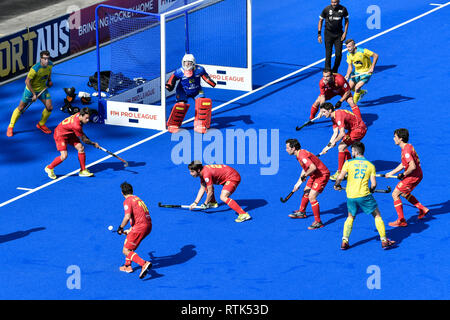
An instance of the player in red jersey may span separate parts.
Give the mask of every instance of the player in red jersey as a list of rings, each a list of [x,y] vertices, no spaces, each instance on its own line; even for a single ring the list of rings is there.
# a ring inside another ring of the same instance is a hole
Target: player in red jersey
[[[53,162],[45,167],[45,171],[51,179],[56,179],[57,177],[54,172],[54,168],[65,160],[68,156],[67,149],[68,144],[73,146],[77,149],[80,168],[79,176],[84,177],[89,177],[94,175],[85,167],[86,157],[84,147],[79,140],[86,144],[92,145],[97,148],[99,148],[98,142],[93,142],[84,134],[82,126],[89,122],[90,110],[86,107],[81,109],[81,111],[63,120],[56,128],[54,132],[54,138],[58,152],[60,150],[60,156],[56,157]]]
[[[333,134],[329,142],[326,147],[325,146],[319,155],[323,155],[336,145],[338,141],[341,141],[338,146],[338,170],[334,175],[329,178],[332,180],[336,180],[346,160],[351,159],[351,154],[347,148],[352,145],[356,141],[360,141],[365,135],[368,129],[362,119],[351,112],[347,110],[336,110],[331,103],[324,103],[321,107],[321,114],[327,118],[331,118],[333,125]]]
[[[342,102],[346,101],[351,107],[353,113],[362,119],[359,107],[355,104],[351,93],[351,89],[348,83],[343,76],[337,73],[333,74],[331,70],[325,68],[323,72],[323,78],[319,81],[320,94],[317,99],[313,104],[311,108],[310,119],[313,119],[322,104],[331,99],[337,95],[342,96],[335,105],[335,109],[337,109],[341,106]]]
[[[197,206],[206,191],[207,195],[204,204],[205,208],[209,207],[210,202],[214,197],[214,184],[219,185],[224,185],[220,195],[220,199],[224,202],[239,215],[235,222],[243,222],[251,219],[251,216],[240,207],[237,202],[230,198],[230,195],[235,191],[241,180],[239,173],[233,168],[223,164],[209,165],[202,166],[204,165],[200,161],[196,160],[191,162],[188,166],[189,172],[193,178],[200,177],[200,181],[201,185],[196,198],[190,206],[191,209]]]
[[[288,139],[286,142],[286,152],[290,155],[295,155],[301,166],[302,170],[300,177],[294,187],[292,191],[296,192],[299,188],[302,182],[306,180],[308,176],[310,177],[305,188],[301,202],[300,208],[292,214],[288,215],[292,218],[306,218],[305,208],[310,201],[313,212],[315,221],[308,229],[312,230],[320,228],[324,226],[320,218],[320,209],[317,197],[324,189],[330,177],[330,173],[327,167],[314,155],[310,152],[304,149],[301,149],[301,146],[297,139]]]
[[[120,271],[130,273],[134,271],[131,265],[133,261],[141,266],[141,271],[139,278],[144,278],[151,267],[152,263],[141,259],[135,251],[143,240],[145,238],[149,235],[152,229],[152,223],[148,208],[140,198],[134,195],[132,186],[129,183],[125,182],[121,184],[122,195],[125,197],[124,204],[125,215],[117,231],[120,234],[126,234],[127,236],[123,248],[123,253],[126,257],[124,265],[120,267]],[[131,228],[124,231],[125,226],[130,222]]]
[[[394,130],[394,141],[401,149],[401,163],[393,170],[387,173],[386,174],[386,178],[392,176],[404,169],[404,172],[399,175],[400,181],[392,193],[394,204],[398,217],[396,221],[388,223],[391,227],[406,227],[407,223],[404,217],[402,201],[401,201],[400,196],[402,196],[412,204],[419,209],[419,214],[418,219],[422,219],[429,211],[429,209],[422,205],[411,193],[414,188],[419,184],[423,176],[419,158],[414,148],[411,144],[408,144],[409,138],[409,134],[408,130],[404,128]]]

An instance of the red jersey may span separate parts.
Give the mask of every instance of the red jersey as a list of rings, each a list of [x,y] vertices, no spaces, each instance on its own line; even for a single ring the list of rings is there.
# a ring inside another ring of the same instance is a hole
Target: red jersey
[[[301,149],[297,155],[297,159],[301,166],[305,172],[308,171],[308,170],[312,163],[316,166],[316,170],[311,174],[311,178],[317,178],[322,177],[328,175],[328,177],[330,173],[328,169],[319,158],[307,150]]]
[[[416,165],[416,169],[407,176],[416,177],[422,177],[423,173],[420,165],[420,161],[418,156],[414,148],[411,144],[406,144],[402,149],[401,158],[402,164],[404,168],[405,172],[407,170],[409,166],[409,162],[414,161],[415,165]]]
[[[344,128],[350,131],[354,129],[360,128],[361,129],[366,129],[366,126],[364,122],[357,116],[353,113],[347,110],[343,110],[339,109],[334,111],[334,117],[332,117],[333,129],[337,127],[338,129]]]
[[[134,230],[138,230],[147,229],[151,224],[151,220],[148,209],[144,202],[138,197],[134,195],[130,195],[125,199],[123,204],[124,206],[125,215],[130,215],[130,224]]]
[[[322,95],[326,95],[330,93],[330,92],[333,93],[333,96],[338,94],[342,95],[351,89],[348,83],[342,75],[338,74],[333,74],[334,81],[331,83],[324,84],[323,79],[321,79],[319,83],[320,93]]]
[[[58,125],[55,130],[54,136],[63,137],[67,137],[73,135],[80,137],[84,135],[82,128],[82,124],[79,117],[79,113],[77,113],[65,119],[59,124]]]
[[[241,177],[237,171],[231,167],[222,164],[220,165],[208,165],[204,166],[200,174],[201,183],[207,186],[215,184],[218,185],[222,185],[229,181],[240,181]]]

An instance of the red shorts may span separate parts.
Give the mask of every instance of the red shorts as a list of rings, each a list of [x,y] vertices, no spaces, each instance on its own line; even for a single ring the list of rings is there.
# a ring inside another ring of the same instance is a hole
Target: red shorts
[[[128,234],[125,240],[124,245],[125,248],[131,251],[135,251],[143,239],[148,235],[149,235],[152,229],[152,225],[150,224],[147,228],[143,229],[136,230],[135,231],[134,226]]]
[[[411,193],[414,188],[419,184],[422,179],[422,176],[418,177],[414,176],[407,176],[401,181],[397,184],[396,188],[401,192],[405,194],[407,194]]]
[[[329,181],[330,176],[329,174],[327,175],[321,176],[316,178],[312,177],[310,177],[307,183],[306,187],[307,187],[319,193],[321,193],[324,189],[328,181]]]
[[[226,181],[224,185],[222,190],[226,190],[226,191],[230,192],[230,195],[235,191],[240,182],[240,178],[239,180],[232,180]]]
[[[55,134],[54,138],[56,145],[58,151],[67,151],[67,145],[71,145],[74,146],[79,143],[81,143],[80,139],[75,135],[71,135],[66,137],[62,136],[56,136]]]
[[[334,97],[338,95],[342,97],[346,92],[347,91],[341,90],[336,91],[330,90],[326,90],[325,93],[325,99],[326,101],[330,100]]]
[[[342,140],[347,146],[353,145],[352,144],[356,141],[360,141],[364,137],[367,132],[367,128],[357,128],[352,130],[347,132],[347,133]]]

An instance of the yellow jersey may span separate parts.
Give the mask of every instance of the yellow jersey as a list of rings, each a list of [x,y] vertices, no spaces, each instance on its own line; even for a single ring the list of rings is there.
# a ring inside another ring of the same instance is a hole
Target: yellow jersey
[[[30,70],[28,73],[27,77],[31,79],[31,84],[32,88],[35,92],[39,92],[45,89],[47,81],[50,77],[53,65],[53,64],[50,60],[47,67],[42,67],[40,63],[41,62],[36,63]]]
[[[363,73],[368,71],[372,65],[371,57],[375,54],[371,51],[367,49],[357,47],[354,53],[353,54],[348,52],[347,55],[347,63],[349,64],[353,64],[356,73]]]
[[[346,188],[347,198],[357,198],[364,197],[370,194],[369,185],[369,180],[371,176],[375,176],[376,174],[375,166],[371,162],[367,160],[363,157],[358,157],[346,161],[343,166],[342,171],[348,172],[347,180],[347,184]]]

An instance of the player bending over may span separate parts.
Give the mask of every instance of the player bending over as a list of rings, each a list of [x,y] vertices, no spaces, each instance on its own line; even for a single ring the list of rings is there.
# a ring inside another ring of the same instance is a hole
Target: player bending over
[[[86,157],[84,147],[80,140],[84,143],[99,148],[98,142],[93,142],[83,133],[83,126],[89,122],[90,112],[89,107],[81,108],[81,111],[65,119],[60,123],[59,123],[54,132],[54,138],[57,149],[60,153],[60,156],[56,157],[53,162],[45,167],[45,171],[51,179],[56,179],[57,177],[54,172],[54,168],[63,162],[68,157],[67,145],[71,145],[77,149],[80,168],[79,176],[84,177],[90,177],[94,175],[85,167]]]
[[[141,279],[145,277],[152,264],[151,262],[143,260],[135,251],[143,240],[145,238],[149,235],[152,229],[152,223],[148,208],[140,198],[134,195],[132,186],[129,183],[125,182],[121,184],[122,195],[123,195],[125,199],[123,204],[125,215],[117,231],[120,234],[127,234],[123,248],[123,253],[126,257],[124,266],[119,267],[120,271],[130,273],[134,271],[131,265],[134,262],[141,266],[141,271],[139,277]],[[125,226],[130,222],[131,228],[124,231]]]
[[[30,70],[25,81],[26,86],[24,90],[23,95],[18,107],[14,110],[7,130],[7,136],[12,138],[15,124],[24,111],[24,109],[29,104],[37,100],[38,95],[45,107],[42,113],[41,119],[36,127],[46,134],[50,134],[51,131],[45,124],[51,113],[53,108],[50,94],[48,88],[52,86],[51,75],[53,64],[50,60],[50,52],[45,50],[40,52],[40,62],[36,63]]]
[[[286,152],[290,155],[295,155],[302,168],[302,171],[300,176],[292,191],[295,192],[299,189],[301,183],[310,177],[307,184],[304,189],[300,207],[301,208],[288,216],[292,218],[306,218],[305,209],[310,201],[314,216],[314,223],[307,228],[311,230],[321,228],[324,226],[320,218],[320,209],[317,197],[324,189],[330,177],[330,173],[326,166],[314,155],[305,149],[301,149],[301,146],[297,139],[288,139],[286,142]]]
[[[349,248],[349,238],[358,209],[361,208],[364,213],[373,215],[375,221],[375,225],[381,240],[382,248],[386,249],[393,246],[396,243],[386,238],[385,225],[380,214],[377,203],[372,194],[376,187],[375,168],[373,164],[364,158],[365,147],[362,142],[355,142],[352,146],[352,153],[353,159],[346,161],[339,176],[336,180],[334,187],[335,190],[341,190],[342,188],[340,184],[348,172],[347,184],[346,188],[347,198],[348,217],[345,222],[344,226],[341,249],[345,250]],[[369,189],[369,179],[371,186]]]
[[[176,87],[176,103],[172,109],[171,113],[167,122],[167,128],[169,132],[174,133],[178,131],[183,121],[189,107],[188,98],[195,99],[195,110],[194,131],[201,133],[205,133],[210,126],[212,102],[210,98],[205,98],[201,85],[201,78],[213,88],[217,85],[209,76],[204,67],[197,65],[193,54],[185,54],[182,60],[182,67],[176,70],[167,81],[166,86],[167,90],[172,91]],[[176,84],[179,79],[178,86]]]
[[[230,198],[230,195],[235,191],[241,180],[239,173],[234,169],[224,164],[208,165],[203,166],[201,162],[197,160],[191,162],[188,166],[189,171],[191,176],[195,178],[199,176],[201,185],[196,198],[190,206],[191,209],[197,206],[206,191],[207,195],[204,204],[205,207],[209,207],[211,200],[214,196],[214,184],[219,185],[224,185],[219,198],[228,205],[233,210],[238,213],[238,218],[234,221],[240,223],[251,219],[251,216],[240,207],[237,202]]]
[[[350,105],[352,110],[354,114],[361,118],[361,114],[358,106],[354,103],[349,84],[347,82],[343,76],[337,73],[333,74],[331,70],[327,69],[323,69],[323,77],[319,83],[320,93],[318,97],[311,107],[310,119],[313,119],[321,106],[323,104],[337,95],[342,96],[335,105],[335,109],[337,109],[341,106],[342,102],[346,101]]]
[[[354,39],[348,39],[345,43],[348,50],[347,57],[348,69],[345,78],[349,83],[350,88],[355,92],[353,99],[355,104],[367,93],[367,90],[363,90],[361,89],[364,85],[368,83],[374,71],[374,68],[378,60],[379,56],[375,53],[367,49],[356,47]],[[373,57],[373,62],[371,61],[371,57]]]
[[[336,110],[331,103],[324,103],[321,107],[321,114],[327,118],[331,118],[333,126],[333,133],[327,146],[323,148],[320,154],[321,155],[325,154],[328,150],[332,148],[340,141],[338,148],[338,170],[334,175],[329,178],[334,181],[340,173],[343,165],[345,161],[351,159],[351,155],[347,148],[355,142],[361,140],[365,135],[368,129],[362,119],[351,112],[347,110]]]
[[[429,211],[429,209],[422,205],[411,193],[414,188],[419,184],[423,177],[423,173],[420,164],[419,158],[413,146],[408,143],[409,139],[409,131],[404,128],[394,130],[394,141],[401,149],[401,163],[393,170],[387,173],[386,172],[386,177],[392,176],[404,169],[404,172],[399,175],[400,181],[392,193],[392,197],[394,201],[394,206],[398,216],[397,220],[389,223],[390,226],[395,227],[406,227],[407,223],[404,217],[402,201],[399,196],[402,196],[412,204],[419,209],[419,214],[418,219],[422,219]]]

